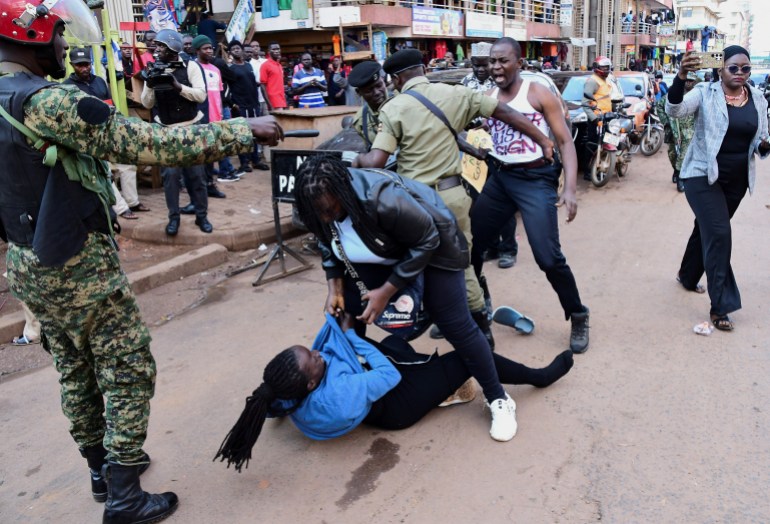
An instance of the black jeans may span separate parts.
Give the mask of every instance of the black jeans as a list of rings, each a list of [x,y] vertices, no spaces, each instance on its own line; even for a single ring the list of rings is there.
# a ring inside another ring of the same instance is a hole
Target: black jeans
[[[261,157],[259,145],[255,143],[254,148],[250,153],[244,154],[238,154],[239,161],[242,168],[251,161],[255,165],[261,161]],[[239,107],[237,116],[247,118],[252,118],[260,116],[258,108]]]
[[[683,179],[686,198],[696,217],[693,230],[687,244],[679,272],[679,278],[686,289],[694,289],[705,272],[707,277],[708,291],[711,303],[711,315],[726,315],[741,308],[741,299],[731,266],[731,256],[732,242],[730,220],[739,206],[748,188],[748,176],[746,172],[729,180],[721,178],[710,186],[707,176]]]
[[[505,397],[505,392],[498,378],[493,359],[493,354],[486,339],[471,315],[467,305],[464,272],[443,270],[429,266],[424,269],[424,285],[423,304],[431,319],[438,327],[463,361],[472,375],[480,383],[488,402]],[[390,266],[371,264],[353,264],[368,289],[373,289],[381,286],[391,274],[392,270]],[[361,301],[356,285],[347,275],[345,281],[345,310],[354,315],[360,315],[362,311]]]
[[[558,180],[562,165],[546,166],[534,169],[500,169],[495,163],[489,163],[489,176],[483,190],[471,212],[471,221],[473,238],[472,261],[475,270],[479,275],[483,264],[482,255],[500,229],[516,211],[520,213],[535,260],[558,295],[567,320],[571,314],[584,311],[574,277],[561,250],[559,239],[557,204]]]

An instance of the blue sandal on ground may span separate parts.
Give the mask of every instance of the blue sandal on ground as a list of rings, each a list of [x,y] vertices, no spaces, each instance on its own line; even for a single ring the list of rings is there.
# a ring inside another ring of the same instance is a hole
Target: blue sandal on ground
[[[524,334],[530,334],[533,332],[535,325],[533,320],[512,308],[505,306],[500,306],[493,312],[492,320],[497,323],[511,327]]]
[[[24,335],[18,337],[14,337],[12,341],[12,344],[16,346],[23,346],[30,345],[38,343],[29,339]]]

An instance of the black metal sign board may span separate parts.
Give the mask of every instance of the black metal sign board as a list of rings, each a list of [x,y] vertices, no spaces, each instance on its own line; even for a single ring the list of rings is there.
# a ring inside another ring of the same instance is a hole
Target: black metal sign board
[[[295,176],[300,165],[309,157],[315,155],[331,155],[342,159],[342,151],[314,150],[303,150],[271,149],[272,196],[274,201],[294,204],[295,200],[293,192],[295,184]]]

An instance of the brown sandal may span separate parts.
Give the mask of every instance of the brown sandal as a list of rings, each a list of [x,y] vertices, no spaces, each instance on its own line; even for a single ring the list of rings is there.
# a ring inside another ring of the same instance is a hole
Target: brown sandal
[[[136,212],[147,212],[152,211],[142,203],[141,202],[136,205],[130,207],[130,210]]]
[[[734,329],[734,325],[728,315],[714,316],[712,314],[711,320],[715,328],[722,331],[731,331]]]

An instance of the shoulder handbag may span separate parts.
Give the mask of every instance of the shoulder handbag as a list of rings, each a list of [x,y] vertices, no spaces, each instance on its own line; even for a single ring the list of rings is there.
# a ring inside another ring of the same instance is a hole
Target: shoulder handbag
[[[408,341],[417,338],[429,327],[431,322],[427,313],[423,307],[424,278],[422,272],[418,277],[405,287],[397,292],[390,300],[382,313],[374,322],[380,328],[398,337]],[[357,272],[348,258],[343,248],[336,228],[332,224],[331,231],[332,240],[336,246],[348,273],[355,283],[362,297],[369,292],[367,286],[360,278]]]

